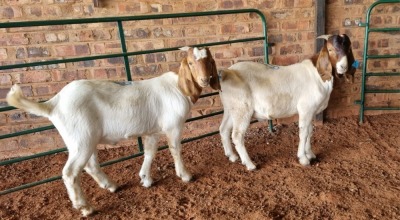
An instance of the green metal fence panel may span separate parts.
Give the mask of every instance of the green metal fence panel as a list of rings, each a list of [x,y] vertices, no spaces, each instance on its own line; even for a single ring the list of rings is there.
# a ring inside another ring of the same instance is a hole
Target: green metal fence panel
[[[364,49],[363,54],[363,59],[361,93],[361,100],[357,100],[356,103],[360,105],[359,121],[363,124],[364,116],[364,112],[367,110],[400,110],[400,107],[374,107],[366,106],[366,99],[365,94],[370,93],[400,93],[400,89],[366,89],[366,81],[368,77],[391,76],[400,76],[399,72],[388,73],[386,72],[379,73],[367,72],[367,64],[368,60],[373,59],[381,59],[400,58],[400,54],[371,55],[368,54],[368,49],[369,33],[380,32],[400,32],[400,27],[395,27],[385,28],[387,27],[379,28],[371,28],[371,19],[370,18],[372,10],[377,6],[383,4],[400,4],[400,0],[380,0],[375,2],[368,8],[366,16],[366,22],[358,24],[361,27],[365,27]]]
[[[248,13],[256,13],[260,18],[262,23],[263,31],[259,37],[255,37],[201,44],[189,45],[195,47],[213,46],[247,42],[256,41],[263,41],[264,57],[264,62],[269,64],[268,55],[267,30],[266,19],[262,12],[256,9],[242,9],[240,10],[230,10],[169,14],[131,16],[115,17],[93,18],[60,20],[40,21],[12,22],[0,23],[0,28],[17,28],[24,27],[45,26],[95,23],[116,22],[120,39],[121,53],[117,53],[73,58],[68,58],[60,60],[50,60],[16,64],[4,65],[0,66],[0,70],[5,70],[54,64],[76,62],[110,58],[115,58],[122,57],[125,65],[126,77],[128,81],[132,80],[129,61],[128,57],[132,56],[170,51],[179,50],[179,47],[175,47],[142,51],[128,51],[127,49],[123,26],[123,21],[132,21],[151,20],[175,18],[221,15]],[[11,164],[40,157],[67,151],[66,147],[28,156],[8,160],[0,161],[0,166],[11,165]],[[61,179],[61,175],[50,178],[0,191],[0,195],[4,195],[9,193],[28,188],[53,181]],[[49,125],[41,127],[3,135],[0,135],[0,140],[47,130],[54,129],[54,125]],[[138,138],[139,153],[103,163],[100,166],[107,166],[119,162],[138,157],[143,155],[143,149],[142,140]],[[182,144],[220,133],[218,131],[214,131],[195,137],[182,140]],[[221,114],[224,112],[222,111],[188,119],[187,122],[199,120]],[[0,112],[10,111],[16,108],[8,106],[0,108]],[[219,94],[217,92],[200,95],[200,99]],[[159,150],[168,148],[168,146],[160,146]]]

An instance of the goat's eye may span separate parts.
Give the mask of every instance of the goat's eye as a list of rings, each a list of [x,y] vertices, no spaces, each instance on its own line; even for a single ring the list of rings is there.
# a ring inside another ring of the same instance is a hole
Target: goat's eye
[[[187,64],[191,65],[194,63],[190,62]]]

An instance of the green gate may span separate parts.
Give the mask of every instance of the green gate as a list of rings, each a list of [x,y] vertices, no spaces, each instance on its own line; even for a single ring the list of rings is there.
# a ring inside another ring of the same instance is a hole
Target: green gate
[[[366,94],[389,93],[400,93],[400,89],[372,89],[366,88],[366,84],[367,78],[372,77],[380,77],[385,76],[387,77],[400,76],[400,72],[368,72],[367,68],[367,64],[368,60],[379,59],[400,58],[400,54],[392,54],[378,55],[368,54],[368,43],[370,33],[379,32],[385,33],[394,32],[399,32],[400,28],[396,27],[388,28],[389,27],[372,28],[370,27],[371,23],[370,15],[372,10],[378,5],[382,4],[395,3],[400,3],[400,0],[381,0],[373,3],[368,9],[366,16],[366,23],[361,23],[358,25],[365,28],[364,48],[363,55],[362,80],[361,91],[361,100],[355,102],[360,105],[360,112],[359,119],[360,123],[363,123],[364,117],[364,112],[367,110],[400,110],[400,107],[378,107],[366,106]]]
[[[198,47],[222,45],[255,41],[263,41],[264,57],[265,63],[268,63],[268,49],[266,20],[262,12],[256,9],[244,9],[240,10],[229,10],[191,13],[183,13],[133,16],[117,17],[91,18],[62,20],[40,21],[0,23],[0,30],[6,28],[30,27],[41,26],[83,24],[113,22],[117,25],[120,41],[121,53],[117,53],[75,58],[69,58],[61,60],[53,60],[16,64],[0,66],[0,70],[7,70],[19,68],[66,63],[95,60],[100,59],[123,57],[125,66],[126,76],[127,81],[132,81],[129,60],[127,59],[131,56],[179,50],[179,47],[175,47],[142,51],[127,51],[127,47],[125,39],[123,24],[124,21],[132,21],[151,20],[175,18],[194,17],[247,13],[255,13],[260,17],[263,29],[263,33],[258,37],[247,38],[216,42],[212,42],[203,44],[189,45]],[[0,166],[4,166],[23,161],[67,151],[66,147],[28,156],[2,161],[0,161]],[[28,188],[38,185],[61,179],[61,176],[55,176],[50,178],[22,185],[12,188],[0,191],[0,195],[4,195],[9,193]],[[6,134],[0,136],[0,140],[4,139],[33,133],[47,130],[54,129],[54,125],[49,125],[43,127]],[[143,147],[141,138],[138,138],[139,153],[134,154],[114,160],[108,161],[100,165],[107,166],[119,162],[138,157],[143,155]],[[217,130],[206,134],[182,140],[182,144],[220,133]],[[218,115],[224,112],[220,111],[188,119],[187,122],[194,121]],[[16,108],[8,106],[0,108],[0,112],[10,111]],[[213,93],[203,94],[200,98],[217,95],[218,91]],[[165,149],[169,146],[161,146],[159,150]]]

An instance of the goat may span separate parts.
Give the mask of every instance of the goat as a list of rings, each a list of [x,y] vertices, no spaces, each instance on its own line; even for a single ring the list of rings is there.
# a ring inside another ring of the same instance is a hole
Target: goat
[[[182,60],[178,73],[168,72],[151,79],[132,82],[124,85],[110,81],[98,80],[80,80],[74,81],[67,85],[55,96],[46,102],[38,103],[27,99],[18,85],[13,86],[7,96],[7,102],[11,105],[37,115],[47,117],[52,122],[59,132],[65,143],[69,152],[69,156],[61,174],[74,208],[79,209],[84,217],[95,211],[87,201],[80,187],[80,178],[83,168],[102,187],[112,192],[116,192],[117,186],[100,168],[97,156],[97,150],[96,146],[100,143],[113,144],[120,140],[132,137],[142,136],[144,141],[144,160],[139,173],[143,187],[150,187],[153,181],[150,174],[150,168],[157,149],[157,142],[160,134],[165,134],[168,140],[169,148],[174,160],[176,173],[184,182],[190,181],[192,177],[185,167],[181,157],[181,134],[184,123],[192,106],[198,99],[203,88],[209,85],[218,91],[220,87],[215,62],[208,48],[193,48],[185,47],[180,49],[187,52],[187,57]]]
[[[317,158],[311,149],[312,123],[314,116],[324,110],[327,106],[333,87],[333,73],[344,74],[349,71],[353,71],[351,65],[354,61],[349,36],[344,35],[324,35],[317,38],[325,38],[325,43],[320,52],[311,58],[298,63],[287,66],[275,66],[252,62],[239,62],[224,70],[219,71],[221,89],[220,95],[224,110],[224,114],[220,127],[220,133],[225,154],[233,163],[239,158],[232,150],[230,135],[242,162],[248,170],[254,170],[256,167],[249,157],[244,144],[244,135],[250,123],[252,117],[261,120],[282,118],[299,114],[299,120],[300,138],[297,155],[301,165],[309,165],[311,160]]]

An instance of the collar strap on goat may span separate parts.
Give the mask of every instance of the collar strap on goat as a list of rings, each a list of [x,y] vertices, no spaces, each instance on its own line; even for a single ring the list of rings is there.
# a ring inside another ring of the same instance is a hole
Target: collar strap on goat
[[[222,81],[222,74],[223,70],[218,70],[217,72],[219,80]]]

